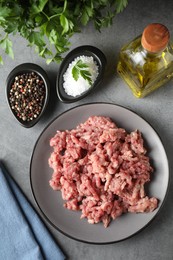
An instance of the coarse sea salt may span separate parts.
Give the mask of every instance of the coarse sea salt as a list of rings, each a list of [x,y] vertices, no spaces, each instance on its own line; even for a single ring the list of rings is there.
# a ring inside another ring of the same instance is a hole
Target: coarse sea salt
[[[86,80],[80,75],[77,81],[73,78],[72,71],[73,68],[76,63],[80,60],[88,66],[88,71],[89,71],[91,75],[92,85],[93,85],[98,76],[99,72],[98,71],[98,67],[92,56],[86,56],[82,55],[74,59],[69,65],[66,71],[63,76],[64,81],[63,86],[64,89],[67,94],[71,96],[75,97],[82,94],[83,93],[88,90],[91,86],[87,80]]]

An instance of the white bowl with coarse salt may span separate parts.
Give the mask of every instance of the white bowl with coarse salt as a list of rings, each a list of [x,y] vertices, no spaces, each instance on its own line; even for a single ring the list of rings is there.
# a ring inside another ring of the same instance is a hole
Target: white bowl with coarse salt
[[[93,46],[88,45],[84,45],[76,48],[69,52],[62,62],[59,71],[56,82],[57,94],[60,100],[67,103],[75,102],[83,98],[89,94],[95,87],[99,85],[103,77],[106,63],[106,58],[101,50]]]

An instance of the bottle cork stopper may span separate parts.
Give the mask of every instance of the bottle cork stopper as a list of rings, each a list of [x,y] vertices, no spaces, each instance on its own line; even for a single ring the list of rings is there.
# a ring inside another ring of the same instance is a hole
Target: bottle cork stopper
[[[170,38],[170,34],[169,31],[166,26],[163,25],[158,23],[151,23],[153,24],[149,24],[144,30],[142,36],[141,43],[144,49],[145,49],[150,52],[158,52],[165,49],[168,43]]]

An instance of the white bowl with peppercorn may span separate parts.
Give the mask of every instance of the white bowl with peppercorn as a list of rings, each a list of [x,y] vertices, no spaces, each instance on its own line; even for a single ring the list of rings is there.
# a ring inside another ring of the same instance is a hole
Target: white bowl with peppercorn
[[[7,92],[7,98],[10,109],[17,120],[23,127],[29,128],[33,126],[37,123],[44,112],[48,103],[50,87],[48,77],[45,71],[39,66],[35,64],[31,63],[23,63],[14,68],[10,73],[7,78],[6,84],[7,86],[6,90]]]

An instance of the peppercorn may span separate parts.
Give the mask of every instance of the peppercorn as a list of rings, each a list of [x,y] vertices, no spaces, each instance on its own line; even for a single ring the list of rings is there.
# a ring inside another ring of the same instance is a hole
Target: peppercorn
[[[10,105],[15,115],[23,121],[27,121],[28,122],[33,120],[37,118],[41,112],[44,104],[46,94],[46,90],[44,82],[40,76],[36,73],[34,72],[30,72],[28,73],[24,73],[16,76],[13,81],[11,86],[9,99]]]

